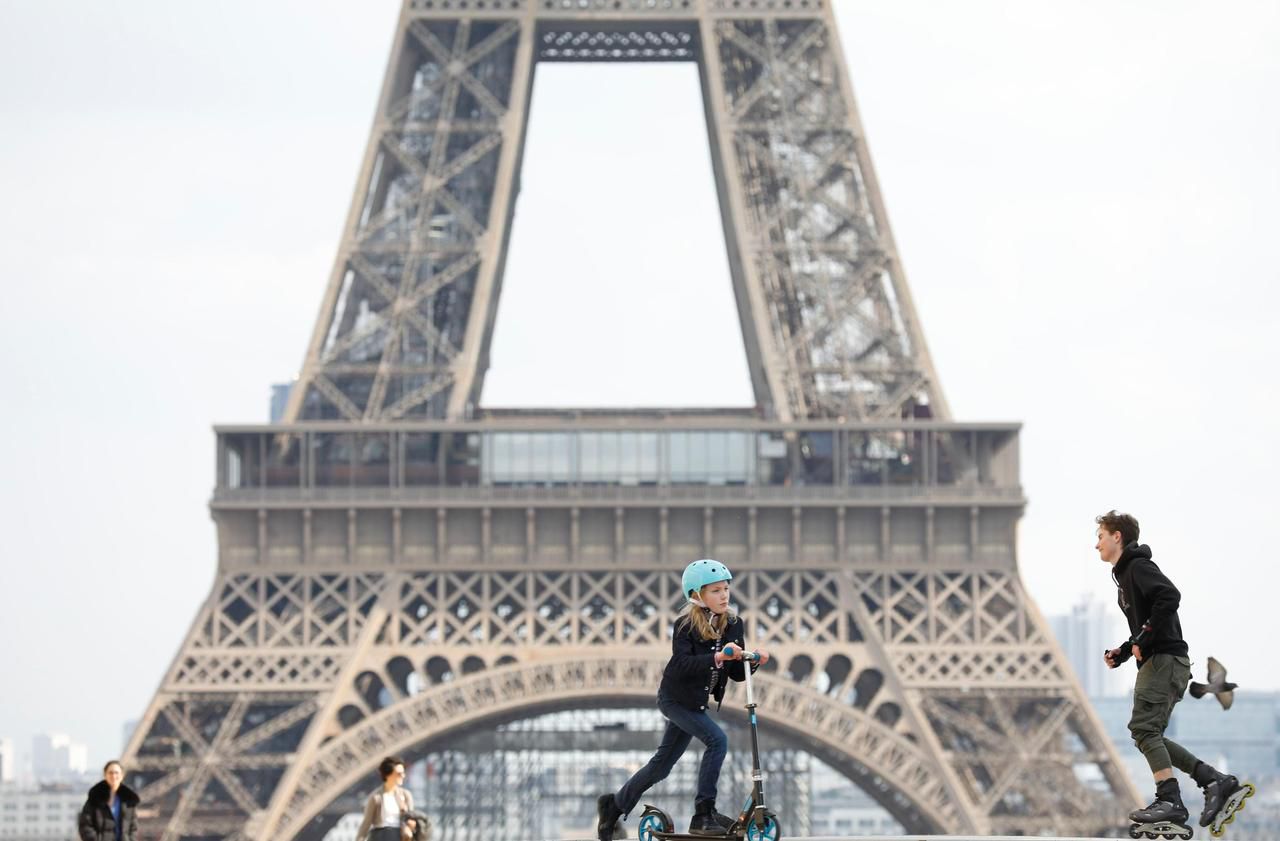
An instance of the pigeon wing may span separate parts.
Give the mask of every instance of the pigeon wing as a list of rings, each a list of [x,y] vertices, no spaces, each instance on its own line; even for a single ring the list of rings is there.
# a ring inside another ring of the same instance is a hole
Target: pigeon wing
[[[1234,698],[1234,690],[1229,690],[1215,694],[1217,698],[1224,710],[1229,710],[1232,705]]]
[[[1208,670],[1207,681],[1210,685],[1219,684],[1225,681],[1227,673],[1226,668],[1218,661],[1214,657],[1210,656],[1207,661]]]

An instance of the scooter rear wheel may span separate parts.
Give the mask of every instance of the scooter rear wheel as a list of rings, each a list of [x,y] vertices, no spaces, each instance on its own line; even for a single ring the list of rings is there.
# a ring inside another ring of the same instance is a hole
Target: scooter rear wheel
[[[767,815],[762,829],[753,819],[747,823],[746,841],[781,841],[780,827],[775,816]]]
[[[663,816],[655,811],[648,811],[640,817],[637,829],[637,835],[638,841],[658,841],[654,833],[671,833],[674,828],[670,822],[663,820]]]

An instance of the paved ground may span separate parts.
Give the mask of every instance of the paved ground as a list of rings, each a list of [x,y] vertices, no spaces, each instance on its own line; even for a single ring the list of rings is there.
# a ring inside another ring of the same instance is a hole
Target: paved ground
[[[907,834],[903,835],[853,836],[806,836],[803,841],[1028,841],[1028,836],[988,836],[928,835]],[[1108,841],[1108,839],[1079,837],[1080,836],[1062,837],[1051,837],[1037,836],[1035,841]],[[784,835],[783,841],[802,841],[799,838],[792,838]],[[595,841],[595,839],[573,839],[570,841]],[[707,841],[715,841],[714,837],[709,837]]]

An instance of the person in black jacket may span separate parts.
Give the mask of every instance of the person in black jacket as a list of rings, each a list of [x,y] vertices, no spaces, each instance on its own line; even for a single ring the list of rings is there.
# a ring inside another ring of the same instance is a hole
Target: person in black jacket
[[[1205,806],[1199,824],[1220,829],[1248,795],[1236,777],[1219,772],[1164,735],[1175,704],[1181,699],[1190,679],[1189,651],[1179,619],[1180,592],[1153,561],[1150,547],[1138,543],[1139,525],[1134,516],[1113,510],[1097,517],[1097,549],[1102,560],[1112,565],[1118,603],[1127,620],[1131,637],[1103,655],[1106,666],[1115,669],[1132,657],[1138,666],[1130,728],[1133,740],[1146,759],[1156,782],[1156,798],[1149,807],[1133,811],[1129,817],[1135,824],[1186,823],[1188,815],[1173,768],[1186,772],[1204,791]]]
[[[710,697],[721,704],[728,680],[745,681],[743,624],[729,606],[731,571],[718,561],[703,559],[687,565],[682,578],[682,590],[689,601],[688,612],[677,620],[673,629],[672,655],[664,670],[658,691],[658,708],[668,721],[660,746],[649,762],[635,773],[616,793],[602,795],[597,799],[599,841],[611,841],[620,818],[630,813],[646,790],[666,778],[694,737],[705,745],[700,767],[694,813],[689,826],[690,833],[702,835],[723,835],[734,821],[715,810],[716,785],[727,750],[727,737],[706,711]],[[768,661],[768,653],[761,650],[751,670]],[[723,648],[734,643],[734,655],[726,655]]]
[[[134,791],[122,783],[125,775],[122,764],[116,760],[111,760],[104,766],[103,773],[104,779],[96,784],[89,790],[87,799],[79,815],[78,828],[80,841],[136,841],[138,834],[136,811],[141,799]]]

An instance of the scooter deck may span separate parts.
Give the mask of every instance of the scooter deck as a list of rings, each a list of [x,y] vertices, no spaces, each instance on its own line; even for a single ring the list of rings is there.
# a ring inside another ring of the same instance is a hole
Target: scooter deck
[[[740,839],[744,836],[737,834],[715,834],[667,833],[654,831],[652,836],[663,841],[725,841],[725,839]]]

